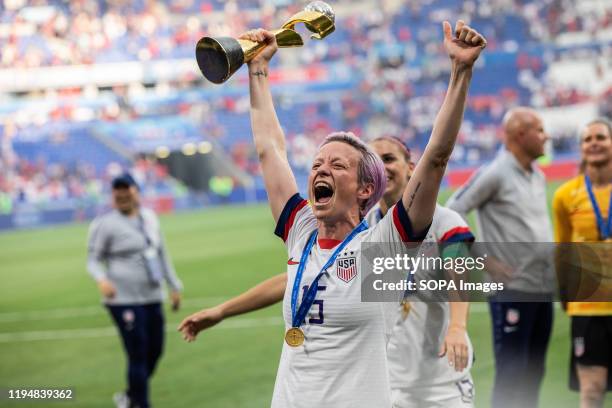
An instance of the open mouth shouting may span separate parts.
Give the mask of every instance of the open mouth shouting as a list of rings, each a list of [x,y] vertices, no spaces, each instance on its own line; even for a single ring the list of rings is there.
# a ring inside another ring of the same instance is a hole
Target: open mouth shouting
[[[331,184],[327,182],[323,181],[318,181],[314,183],[313,190],[313,195],[315,203],[314,204],[318,207],[322,207],[327,205],[331,202],[334,195],[334,190]]]

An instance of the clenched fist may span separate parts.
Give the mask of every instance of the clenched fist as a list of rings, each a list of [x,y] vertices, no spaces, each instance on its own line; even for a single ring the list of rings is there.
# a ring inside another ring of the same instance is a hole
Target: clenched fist
[[[462,20],[458,20],[455,27],[454,36],[452,31],[451,24],[447,21],[443,21],[444,41],[444,45],[447,52],[452,61],[460,66],[467,67],[472,67],[474,63],[478,58],[482,50],[486,47],[487,43],[486,39],[474,29],[467,25]]]

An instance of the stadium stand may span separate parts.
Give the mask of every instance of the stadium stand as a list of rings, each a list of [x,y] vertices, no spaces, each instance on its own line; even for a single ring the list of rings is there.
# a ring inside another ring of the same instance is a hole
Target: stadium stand
[[[161,150],[180,151],[185,144],[211,143],[216,152],[232,159],[236,171],[246,176],[233,178],[238,189],[260,187],[256,157],[251,144],[244,70],[222,88],[203,82],[193,59],[195,42],[203,35],[234,35],[254,26],[277,27],[299,7],[286,1],[201,1],[193,0],[117,2],[86,0],[75,2],[14,0],[0,10],[0,87],[6,90],[0,112],[2,136],[0,192],[6,213],[24,201],[41,201],[26,192],[25,168],[36,167],[43,180],[53,180],[71,197],[75,178],[83,183],[108,178],[110,168],[133,166],[135,157],[146,156],[150,160]],[[547,160],[561,161],[576,151],[576,127],[592,116],[610,114],[612,90],[612,10],[597,0],[565,1],[496,0],[492,1],[408,0],[377,2],[335,2],[338,30],[322,42],[308,42],[303,49],[281,51],[273,76],[280,120],[290,139],[290,158],[303,182],[313,148],[330,129],[348,129],[367,139],[383,134],[396,134],[418,152],[425,145],[435,113],[445,92],[446,70],[436,28],[445,17],[460,16],[478,27],[489,38],[489,47],[473,87],[458,145],[450,169],[472,168],[493,157],[500,144],[499,121],[509,107],[521,104],[539,108],[554,139]],[[66,194],[45,192],[45,201],[64,199]],[[166,174],[170,185],[181,185]]]

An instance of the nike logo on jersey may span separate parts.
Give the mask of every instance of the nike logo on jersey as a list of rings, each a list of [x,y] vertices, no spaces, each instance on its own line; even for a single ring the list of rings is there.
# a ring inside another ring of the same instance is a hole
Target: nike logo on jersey
[[[518,327],[516,326],[504,326],[503,329],[504,332],[507,333],[512,333],[518,330]]]
[[[293,261],[293,257],[292,257],[287,261],[287,265],[297,265],[301,262],[297,262]]]

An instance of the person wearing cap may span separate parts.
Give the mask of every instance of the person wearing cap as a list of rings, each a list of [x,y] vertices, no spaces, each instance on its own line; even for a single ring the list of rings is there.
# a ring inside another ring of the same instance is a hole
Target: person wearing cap
[[[163,240],[158,219],[154,211],[140,206],[138,185],[129,173],[125,173],[112,180],[112,191],[113,211],[98,217],[91,223],[89,231],[87,269],[96,282],[104,303],[121,335],[128,362],[127,373],[127,391],[114,394],[114,401],[117,407],[149,408],[149,382],[162,353],[164,340],[164,317],[162,303],[164,296],[162,284],[164,280],[171,289],[172,310],[176,311],[180,307],[182,284],[174,270]]]

